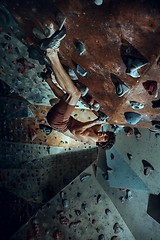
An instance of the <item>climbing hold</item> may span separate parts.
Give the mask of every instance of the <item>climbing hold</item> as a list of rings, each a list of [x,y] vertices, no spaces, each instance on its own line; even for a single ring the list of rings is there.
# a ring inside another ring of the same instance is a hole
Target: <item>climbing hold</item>
[[[78,55],[82,55],[85,51],[86,50],[85,47],[84,43],[80,41],[78,41],[75,43],[76,51],[80,54]]]
[[[95,225],[96,224],[96,220],[94,219],[92,219],[92,224]]]
[[[117,234],[123,231],[123,228],[118,224],[120,223],[115,223],[113,227],[114,233]]]
[[[124,203],[126,200],[124,196],[122,196],[118,199],[120,199],[121,203]]]
[[[157,66],[160,67],[160,57],[157,62]]]
[[[152,124],[155,128],[160,129],[160,121],[156,120],[154,120],[153,119]]]
[[[127,156],[130,161],[132,158],[132,154],[128,153],[127,152]]]
[[[114,236],[110,238],[112,239],[110,240],[118,240],[118,236]]]
[[[20,53],[20,52],[18,48],[19,47],[15,47],[15,51],[17,54],[18,56]]]
[[[160,98],[159,100],[153,101],[152,102],[152,107],[155,108],[160,108]]]
[[[82,209],[86,211],[87,209],[87,205],[84,201],[84,204],[83,202],[81,206],[82,208]]]
[[[26,35],[25,41],[26,45],[30,46],[34,44],[33,41],[33,39],[31,37],[27,36]]]
[[[121,97],[126,93],[130,90],[129,89],[125,84],[122,83],[118,83],[115,85],[116,89],[116,94],[120,97]]]
[[[59,194],[61,199],[63,200],[65,196],[65,194],[62,190]]]
[[[42,124],[39,124],[39,128],[42,129],[43,132],[47,135],[49,135],[52,131],[53,130],[52,127]]]
[[[109,180],[108,172],[102,174],[103,178],[107,181]]]
[[[149,95],[152,95],[156,98],[158,95],[157,82],[153,80],[148,80],[145,82],[143,82],[143,86],[146,91],[147,91]]]
[[[141,59],[132,57],[128,57],[127,60],[126,64],[127,68],[126,70],[126,74],[132,76],[130,77],[136,78],[140,77],[140,75],[137,70],[138,70],[148,64],[148,61],[145,59]]]
[[[126,192],[126,188],[119,188],[119,190],[124,192],[125,190]]]
[[[110,156],[112,161],[113,159],[114,161],[115,157],[113,153],[112,152]]]
[[[97,197],[97,204],[102,201],[102,200],[100,193]]]
[[[105,209],[105,214],[108,215],[112,212],[108,209]]]
[[[143,167],[144,173],[145,176],[151,175],[150,174],[154,169],[154,168],[148,161],[144,160],[142,160]]]
[[[129,201],[133,198],[131,191],[128,189],[127,188],[126,193],[125,199]]]
[[[103,0],[94,0],[94,3],[99,6],[100,5],[104,4],[103,3]]]
[[[160,133],[156,133],[155,136],[157,138],[159,138],[160,137]]]
[[[18,72],[22,74],[24,74],[26,70],[29,70],[35,67],[35,65],[28,62],[27,59],[23,58],[20,58],[14,61],[15,65],[16,64]]]
[[[114,74],[111,74],[110,76],[113,83],[115,85],[116,93],[119,97],[121,97],[126,93],[130,90],[129,89],[119,77]]]
[[[124,126],[120,126],[115,124],[111,124],[111,128],[112,128],[114,133],[117,133],[121,131],[123,127]]]
[[[75,210],[75,213],[77,216],[81,215],[81,211],[79,210]]]
[[[38,238],[40,229],[39,230],[39,225],[37,219],[33,219],[32,223],[33,225],[33,229],[35,238]]]
[[[113,170],[113,169],[107,166],[107,172],[112,172]]]
[[[95,111],[99,111],[100,107],[99,103],[95,101],[94,101],[92,105],[90,107],[91,110]]]
[[[69,219],[65,216],[60,216],[60,218],[59,219],[61,224],[67,225],[69,223]]]
[[[129,137],[133,135],[133,128],[129,127],[124,127],[124,131],[127,137],[128,136]]]
[[[140,109],[143,109],[144,108],[144,104],[134,101],[131,101],[129,102],[131,106],[133,109],[138,109],[136,110]]]
[[[77,197],[81,197],[82,194],[79,192],[77,192]]]
[[[68,208],[69,206],[69,201],[67,199],[63,199],[62,202],[62,204],[64,208]]]
[[[95,177],[97,173],[97,164],[93,163],[92,166]]]
[[[91,176],[91,174],[87,173],[83,173],[85,174],[80,175],[80,181],[83,182],[88,180]]]
[[[134,112],[125,112],[124,115],[126,120],[129,124],[134,125],[138,123],[141,119],[142,118],[141,114]]]
[[[57,229],[57,230],[54,231],[53,235],[53,239],[56,240],[61,240],[62,238],[62,232],[61,231]]]
[[[78,80],[78,78],[73,69],[69,68],[67,70],[68,74],[72,80]]]
[[[32,141],[34,141],[36,139],[37,135],[36,131],[34,129],[30,128],[29,129],[29,136]]]
[[[139,128],[134,128],[134,134],[136,138],[136,139],[140,139],[142,136],[139,130],[137,129]]]
[[[108,117],[105,113],[104,113],[100,111],[98,112],[99,116],[98,119],[101,121],[103,121],[109,118]]]
[[[99,235],[98,240],[105,240],[105,238],[104,234],[100,234],[102,235]]]
[[[69,224],[69,228],[72,228],[73,226],[73,228],[78,226],[81,222],[79,219],[78,221],[72,222]]]
[[[77,64],[77,68],[75,69],[77,69],[77,73],[83,77],[85,77],[87,75],[87,71],[86,71],[78,65]]]

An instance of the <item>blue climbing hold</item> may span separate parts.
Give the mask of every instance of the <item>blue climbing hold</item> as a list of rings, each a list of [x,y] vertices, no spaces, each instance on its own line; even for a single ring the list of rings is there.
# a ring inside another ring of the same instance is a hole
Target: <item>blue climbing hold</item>
[[[142,118],[141,114],[134,112],[125,112],[124,115],[126,120],[129,124],[134,125],[138,123],[141,119]]]
[[[136,110],[143,109],[144,108],[144,104],[134,101],[130,101],[130,104],[133,109],[138,109]]]
[[[77,73],[83,77],[85,77],[87,75],[87,71],[84,70],[81,66],[77,65]]]
[[[80,54],[78,55],[82,55],[85,51],[86,50],[85,47],[84,43],[80,41],[78,41],[75,43],[76,51]]]

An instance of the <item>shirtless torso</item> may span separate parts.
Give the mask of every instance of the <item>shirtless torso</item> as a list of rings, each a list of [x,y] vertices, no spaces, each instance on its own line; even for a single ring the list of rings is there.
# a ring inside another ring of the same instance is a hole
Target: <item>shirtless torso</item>
[[[98,134],[100,129],[102,125],[106,124],[106,121],[95,120],[83,123],[78,121],[73,118],[72,119],[72,126],[70,126],[68,130],[64,132],[64,134],[76,140],[85,142],[85,143],[93,145],[96,145],[96,143],[100,134]]]
[[[89,129],[83,132],[74,130],[72,132],[69,130],[68,129],[65,133],[64,131],[64,134],[76,140],[84,142],[92,145],[96,143],[97,137],[97,135],[92,128]]]

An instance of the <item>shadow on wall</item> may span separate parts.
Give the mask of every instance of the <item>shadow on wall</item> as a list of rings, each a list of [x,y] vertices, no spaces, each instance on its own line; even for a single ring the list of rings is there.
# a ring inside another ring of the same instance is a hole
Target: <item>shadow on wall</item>
[[[160,224],[160,194],[156,195],[150,194],[148,204],[147,213],[155,220]]]

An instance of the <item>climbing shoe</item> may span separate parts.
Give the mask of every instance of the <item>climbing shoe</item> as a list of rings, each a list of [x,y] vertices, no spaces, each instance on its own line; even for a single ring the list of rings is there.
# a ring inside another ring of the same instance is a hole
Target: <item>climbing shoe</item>
[[[59,48],[60,44],[60,43],[66,35],[66,28],[63,26],[61,30],[57,30],[50,38],[47,38],[42,41],[41,46],[40,46],[42,50],[45,50],[49,48],[54,49],[55,49]]]

